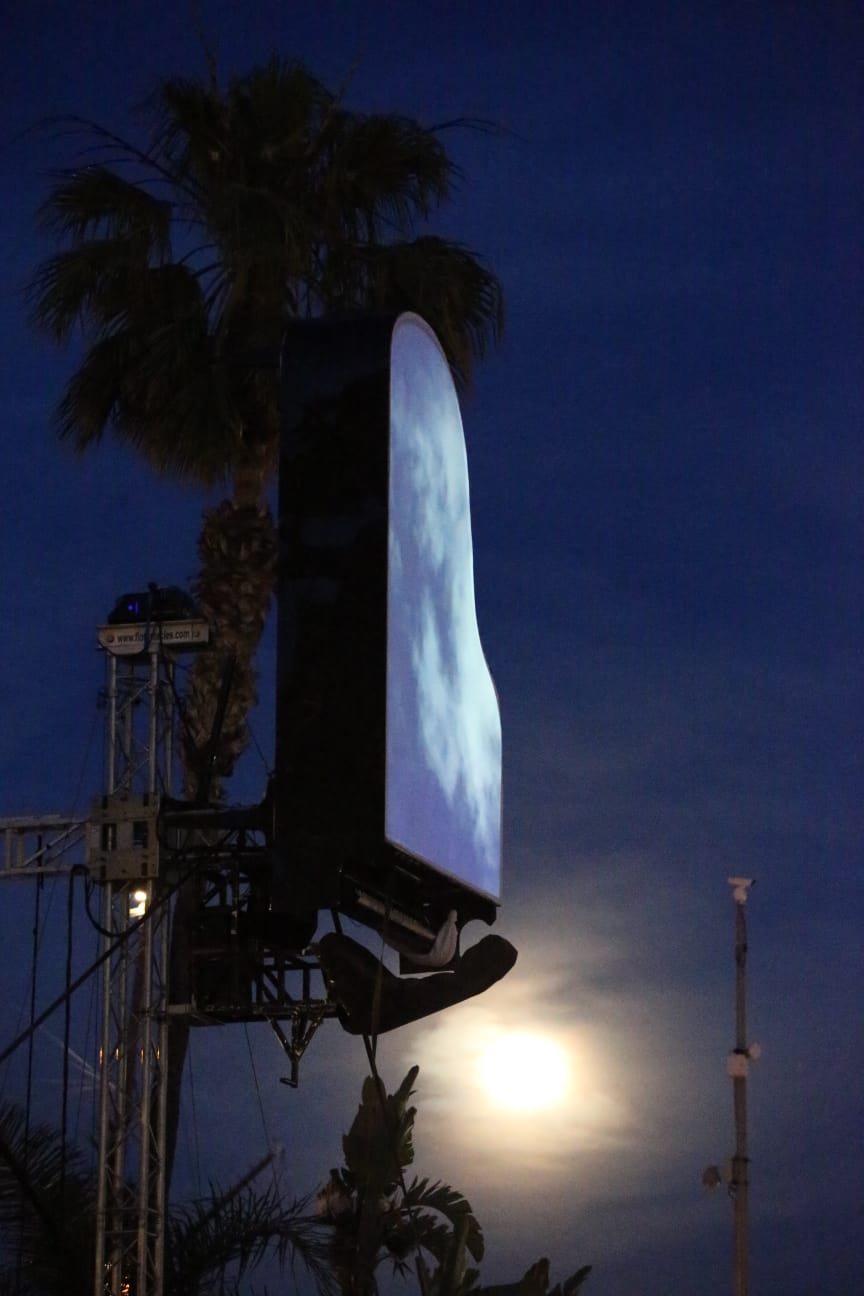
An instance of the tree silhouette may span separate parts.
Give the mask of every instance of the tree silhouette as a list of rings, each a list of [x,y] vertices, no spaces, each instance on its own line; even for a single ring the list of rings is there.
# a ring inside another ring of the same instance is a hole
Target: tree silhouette
[[[378,1289],[377,1270],[388,1262],[394,1273],[404,1277],[415,1272],[421,1296],[573,1296],[592,1270],[587,1265],[550,1290],[548,1259],[537,1260],[518,1281],[505,1285],[483,1286],[478,1269],[471,1266],[485,1257],[482,1229],[466,1197],[448,1185],[415,1176],[407,1183],[404,1174],[414,1161],[413,1137],[416,1108],[408,1105],[419,1070],[416,1066],[409,1071],[393,1095],[387,1093],[378,1075],[365,1079],[358,1111],[343,1141],[344,1165],[334,1170],[318,1195],[318,1209],[332,1228],[329,1256],[333,1274],[344,1296],[376,1296]]]

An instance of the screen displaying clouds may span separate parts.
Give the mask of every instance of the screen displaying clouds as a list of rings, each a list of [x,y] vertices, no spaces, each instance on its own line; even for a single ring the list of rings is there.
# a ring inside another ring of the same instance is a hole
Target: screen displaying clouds
[[[394,328],[391,353],[387,677],[386,796],[385,833],[391,842],[480,891],[495,896],[500,893],[501,727],[497,696],[483,652],[476,618],[467,460],[458,400],[447,361],[432,331],[416,316],[402,315]]]

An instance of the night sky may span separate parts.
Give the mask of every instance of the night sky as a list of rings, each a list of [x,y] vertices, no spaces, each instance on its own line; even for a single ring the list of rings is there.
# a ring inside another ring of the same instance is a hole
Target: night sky
[[[468,244],[493,265],[505,289],[509,316],[503,348],[482,365],[462,412],[469,452],[479,627],[501,701],[504,749],[504,900],[497,929],[520,948],[517,968],[486,996],[381,1040],[380,1067],[393,1088],[419,1062],[417,1170],[462,1188],[486,1229],[486,1281],[513,1279],[544,1253],[559,1278],[588,1262],[595,1296],[731,1292],[731,1208],[724,1189],[707,1196],[701,1170],[733,1153],[732,1096],[724,1059],[734,1042],[734,909],[727,874],[757,878],[749,905],[750,1034],[764,1049],[750,1081],[753,1290],[763,1296],[851,1295],[864,1281],[861,785],[862,208],[864,11],[854,3],[623,2],[223,3],[201,0],[201,18],[223,77],[280,54],[304,60],[355,109],[405,112],[430,125],[465,115],[490,120],[497,129],[446,133],[465,185],[435,228]],[[34,214],[53,168],[71,161],[72,143],[31,127],[54,113],[76,112],[132,133],[131,109],[164,73],[207,74],[191,5],[34,0],[1,17],[0,422],[4,487],[0,509],[0,815],[81,810],[101,786],[101,663],[94,632],[123,590],[190,581],[203,496],[153,478],[129,454],[109,445],[78,462],[53,438],[49,414],[76,356],[57,352],[28,328],[21,285],[49,245],[34,234]],[[272,1141],[282,1143],[288,1188],[307,1192],[336,1164],[367,1065],[361,1043],[330,1024],[309,1048],[297,1093],[277,1083],[288,1069],[266,1027],[195,1033],[178,1192],[244,1171]],[[568,1105],[537,1118],[495,1112],[473,1075],[479,1045],[504,1027],[544,1031],[569,1045],[573,1081]],[[5,883],[0,905],[3,1045],[27,1010],[33,890],[23,883]],[[247,803],[260,797],[272,751],[273,636],[265,647],[257,742],[230,794]],[[44,1031],[37,1044],[37,1107],[47,1119],[57,1111],[61,1050]],[[45,1003],[62,987],[61,958],[44,956],[38,996]],[[45,942],[62,931],[65,890],[55,894]],[[23,1095],[20,1057],[3,1080],[6,1097]]]

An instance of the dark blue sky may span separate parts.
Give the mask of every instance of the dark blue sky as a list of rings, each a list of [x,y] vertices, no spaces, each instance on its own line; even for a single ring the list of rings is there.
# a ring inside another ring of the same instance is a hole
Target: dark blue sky
[[[864,1275],[861,957],[864,898],[861,876],[862,237],[863,12],[848,3],[507,3],[200,4],[223,75],[280,53],[304,59],[355,108],[404,111],[430,124],[465,114],[492,119],[502,133],[452,132],[446,137],[467,178],[441,226],[489,258],[508,294],[508,330],[501,352],[484,364],[462,413],[469,448],[480,625],[503,707],[505,767],[505,899],[499,926],[521,949],[516,971],[485,998],[388,1039],[381,1065],[394,1085],[413,1060],[421,1063],[417,1168],[461,1186],[487,1228],[489,1280],[515,1276],[519,1264],[550,1253],[559,1275],[592,1261],[596,1296],[730,1291],[731,1210],[724,1196],[702,1197],[701,1168],[732,1153],[731,1089],[723,1058],[733,1042],[733,909],[726,874],[757,876],[750,908],[751,1025],[765,1052],[751,1082],[753,1288],[765,1296],[854,1292]],[[93,630],[122,590],[150,581],[187,583],[202,499],[152,478],[112,447],[78,463],[53,442],[48,417],[74,356],[59,356],[27,328],[19,287],[47,246],[33,235],[33,211],[68,145],[27,128],[54,112],[73,111],[131,131],[130,109],[163,73],[205,71],[187,5],[34,2],[1,19],[0,429],[5,485],[0,521],[3,674],[0,680],[0,814],[80,808],[99,787],[99,735],[91,741],[101,669]],[[333,1029],[311,1047],[297,1095],[276,1084],[285,1069],[270,1038],[253,1040],[269,1133],[286,1143],[291,1182],[301,1192],[336,1162],[365,1063],[357,1043]],[[473,1040],[498,1026],[533,1024],[568,1039],[582,1077],[569,1109],[530,1126],[486,1111],[467,1080]],[[245,1170],[266,1139],[250,1079],[213,1083],[212,1075],[249,1075],[242,1032],[195,1036],[197,1119],[203,1174]],[[12,1034],[26,975],[31,900],[2,895],[4,1038]],[[259,761],[238,782],[237,798],[257,796],[264,774]],[[57,1046],[45,1041],[44,1077],[59,1070]],[[257,726],[265,752],[270,742],[266,699]],[[57,1093],[45,1078],[46,1113]]]

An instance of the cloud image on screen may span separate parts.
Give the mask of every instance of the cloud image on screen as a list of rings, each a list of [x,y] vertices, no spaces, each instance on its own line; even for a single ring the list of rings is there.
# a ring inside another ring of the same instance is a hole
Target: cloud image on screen
[[[394,328],[391,351],[388,573],[386,787],[385,834],[391,842],[481,892],[496,897],[500,894],[501,848],[501,726],[497,696],[482,649],[476,617],[467,461],[459,404],[449,367],[435,336],[418,316],[402,315]]]

